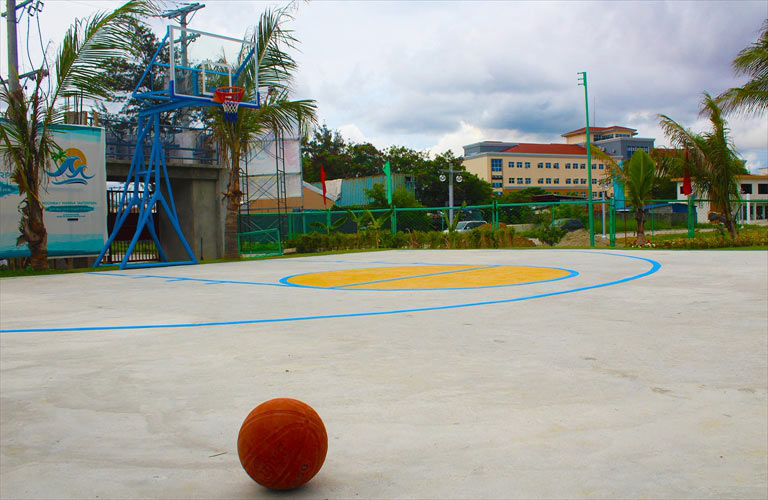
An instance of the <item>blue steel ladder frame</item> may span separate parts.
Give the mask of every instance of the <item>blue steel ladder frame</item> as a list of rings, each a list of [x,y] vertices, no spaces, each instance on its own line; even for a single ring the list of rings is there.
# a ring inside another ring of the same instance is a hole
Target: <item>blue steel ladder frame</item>
[[[143,110],[139,115],[137,144],[134,153],[127,180],[124,185],[117,217],[112,231],[104,247],[97,258],[94,267],[103,267],[102,261],[134,206],[139,206],[139,217],[135,233],[120,264],[120,269],[196,264],[198,261],[186,240],[181,230],[169,180],[162,141],[160,135],[160,126],[159,119],[160,113],[170,107],[166,104]],[[154,228],[154,222],[152,211],[159,204],[164,210],[170,223],[187,253],[189,260],[169,262]],[[129,264],[128,260],[134,249],[142,232],[146,226],[158,250],[160,262],[154,263],[141,263]],[[148,163],[145,162],[143,144],[148,135],[153,139]],[[163,184],[166,189],[168,199],[161,193]],[[154,189],[149,189],[152,184]]]

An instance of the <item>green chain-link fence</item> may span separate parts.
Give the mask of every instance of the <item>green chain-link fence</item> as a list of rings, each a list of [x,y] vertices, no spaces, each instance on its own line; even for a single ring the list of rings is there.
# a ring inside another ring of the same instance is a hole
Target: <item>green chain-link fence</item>
[[[279,214],[274,212],[241,214],[239,221],[241,234],[272,229],[278,231],[283,240],[304,234],[334,232],[353,234],[362,229],[356,221],[367,227],[375,222],[381,232],[403,233],[442,231],[447,230],[450,211],[461,221],[484,221],[494,229],[512,225],[521,225],[525,227],[548,225],[560,219],[580,219],[588,229],[588,206],[586,201],[563,201],[559,202],[537,202],[481,205],[460,207],[402,208],[347,211],[343,210],[306,211]],[[707,200],[649,200],[646,205],[645,231],[652,238],[658,230],[687,229],[687,236],[693,239],[696,225],[696,203]],[[594,232],[608,238],[610,246],[615,246],[617,233],[622,233],[625,238],[635,234],[637,227],[634,210],[630,205],[617,211],[615,200],[593,200]]]

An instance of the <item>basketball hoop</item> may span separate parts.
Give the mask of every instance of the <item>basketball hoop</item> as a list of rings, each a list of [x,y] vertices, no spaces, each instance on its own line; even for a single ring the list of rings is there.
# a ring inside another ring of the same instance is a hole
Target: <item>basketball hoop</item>
[[[233,122],[237,120],[237,113],[240,102],[245,92],[244,88],[238,87],[227,86],[225,87],[220,87],[214,92],[213,101],[222,105],[225,120],[228,121]]]

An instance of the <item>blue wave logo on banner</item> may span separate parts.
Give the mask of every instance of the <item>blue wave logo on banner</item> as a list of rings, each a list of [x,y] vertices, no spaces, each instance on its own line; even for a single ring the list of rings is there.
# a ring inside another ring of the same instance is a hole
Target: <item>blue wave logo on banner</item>
[[[84,153],[80,150],[76,148],[67,148],[60,157],[64,159],[55,172],[46,171],[50,178],[55,179],[51,181],[54,185],[75,184],[79,184],[88,185],[87,180],[92,178],[96,175],[86,176],[87,160]]]
[[[13,185],[2,182],[0,182],[0,198],[14,194],[18,194],[18,188],[15,184]]]

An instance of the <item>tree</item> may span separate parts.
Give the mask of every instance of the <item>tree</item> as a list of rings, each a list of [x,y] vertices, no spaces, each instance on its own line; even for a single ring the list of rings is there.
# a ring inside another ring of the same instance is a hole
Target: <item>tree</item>
[[[685,164],[691,173],[693,183],[697,191],[708,196],[712,203],[722,210],[726,220],[725,225],[733,238],[739,233],[731,211],[731,198],[738,199],[740,194],[737,176],[746,172],[744,161],[738,158],[728,132],[727,123],[717,101],[705,92],[702,102],[701,116],[706,116],[710,121],[713,130],[700,134],[696,134],[686,129],[666,115],[660,115],[660,126],[674,147],[680,148],[686,152]]]
[[[499,217],[500,222],[511,224],[533,223],[535,219],[535,214],[533,210],[530,206],[514,206],[512,207],[504,207],[500,208]],[[505,193],[497,198],[497,202],[501,204],[530,203],[534,195],[543,195],[547,193],[544,189],[537,187],[531,187],[516,191],[512,191]]]
[[[618,170],[623,173],[622,180],[625,186],[627,195],[635,211],[635,219],[637,222],[637,244],[642,247],[646,242],[644,231],[645,205],[650,198],[656,179],[656,165],[649,155],[642,150],[637,150],[633,154],[624,170]]]
[[[310,124],[315,122],[316,105],[314,100],[288,100],[293,74],[297,67],[295,61],[285,50],[294,48],[297,41],[284,25],[291,17],[286,8],[274,10],[270,9],[264,11],[252,34],[246,34],[255,44],[255,65],[248,66],[237,83],[246,90],[244,100],[253,101],[257,99],[258,86],[271,89],[259,109],[253,110],[238,109],[237,121],[226,121],[221,107],[208,108],[209,124],[212,134],[224,153],[229,171],[229,179],[225,195],[226,205],[224,254],[227,259],[239,259],[239,249],[237,244],[238,218],[243,193],[240,189],[240,168],[242,155],[249,147],[256,146],[268,135],[276,137],[284,131],[290,131],[297,127],[300,133],[305,132]],[[241,58],[247,54],[243,50]]]
[[[101,125],[105,127],[108,134],[122,139],[124,136],[136,133],[138,113],[146,106],[132,96],[138,81],[140,85],[138,91],[147,92],[163,87],[161,72],[154,72],[141,79],[150,64],[161,43],[150,27],[144,24],[137,24],[133,29],[131,36],[137,43],[130,57],[112,57],[104,61],[100,66],[100,71],[96,77],[104,87],[110,89],[110,95],[97,105]],[[200,118],[202,111],[198,108],[185,107],[160,114],[160,122],[164,130],[168,126],[178,126],[187,118],[191,120]],[[159,60],[167,60],[169,51],[167,43],[160,50]],[[115,112],[110,111],[114,106],[108,107],[104,104],[121,104],[120,109]],[[149,76],[154,76],[154,80]]]
[[[88,18],[77,19],[66,33],[53,62],[55,73],[48,77],[53,80],[50,93],[46,95],[42,89],[43,71],[38,72],[34,89],[28,96],[23,88],[12,92],[5,81],[0,89],[0,100],[9,104],[0,122],[0,151],[11,171],[12,179],[19,187],[19,194],[25,197],[19,205],[21,234],[17,240],[17,246],[26,243],[30,250],[32,268],[47,269],[47,232],[44,222],[44,209],[41,199],[41,187],[45,189],[46,178],[43,172],[49,169],[53,161],[61,158],[61,149],[53,138],[53,126],[62,121],[63,116],[57,104],[60,99],[75,96],[84,99],[101,99],[110,95],[110,90],[103,79],[95,78],[105,60],[121,55],[130,56],[139,42],[132,37],[141,18],[153,12],[155,7],[148,0],[132,0],[110,13],[98,13]]]
[[[303,177],[306,182],[321,182],[321,166],[325,171],[326,175],[332,179],[345,177],[345,173],[348,171],[351,160],[348,153],[348,146],[344,139],[339,132],[331,130],[323,123],[321,126],[315,129],[311,139],[302,138],[302,157]]]
[[[463,165],[462,158],[455,156],[450,150],[437,156],[432,160],[425,162],[419,170],[414,172],[416,183],[416,197],[424,206],[435,207],[445,206],[448,200],[448,181],[440,181],[439,177],[442,171],[452,168],[454,172],[462,175],[462,183],[454,182],[454,203],[458,205],[462,202],[473,205],[486,203],[490,201],[493,191],[489,183],[466,171]]]
[[[732,63],[733,68],[736,74],[750,77],[749,81],[741,87],[729,89],[717,98],[723,112],[728,113],[733,111],[748,114],[762,114],[768,111],[768,18],[763,23],[760,35],[754,43],[740,51]]]
[[[637,243],[641,246],[646,244],[644,232],[645,205],[653,197],[653,191],[657,184],[659,179],[656,163],[652,157],[643,150],[639,149],[634,152],[629,161],[624,163],[623,167],[619,166],[612,157],[592,144],[591,149],[593,158],[598,158],[604,161],[608,167],[608,173],[611,178],[620,182],[624,185],[626,195],[635,210],[635,218],[637,222]]]
[[[398,208],[411,208],[424,207],[415,198],[415,196],[405,187],[401,186],[394,189],[392,196],[392,205]],[[390,207],[387,200],[386,187],[382,184],[378,183],[373,185],[371,189],[364,189],[364,194],[372,201],[367,204],[368,208],[378,209]]]

